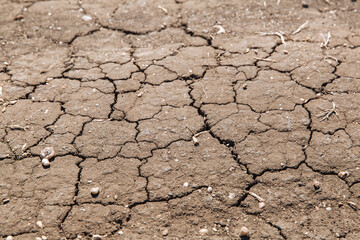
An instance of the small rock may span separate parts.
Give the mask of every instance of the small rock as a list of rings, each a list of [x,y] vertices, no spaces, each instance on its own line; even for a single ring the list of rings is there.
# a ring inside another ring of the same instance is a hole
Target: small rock
[[[15,239],[11,236],[7,236],[6,240],[12,240]]]
[[[43,240],[39,237],[36,237],[35,240]]]
[[[314,179],[313,185],[315,189],[320,189],[321,185],[321,183],[319,181],[315,180]]]
[[[259,208],[261,209],[265,207],[265,203],[263,202],[259,202]]]
[[[204,229],[200,229],[199,232],[200,235],[205,235],[209,233],[209,230],[205,228]]]
[[[118,233],[119,235],[123,235],[125,233],[123,231],[119,231]]]
[[[94,240],[100,240],[103,238],[99,235],[93,235],[92,238]]]
[[[44,158],[44,160],[43,158],[41,162],[44,167],[49,167],[50,165],[50,163],[48,159]]]
[[[236,194],[234,193],[229,193],[229,197],[228,195],[229,199],[234,199],[236,196]]]
[[[82,20],[87,21],[91,21],[92,19],[92,17],[88,15],[84,15],[83,17],[82,15]]]
[[[43,228],[43,223],[41,221],[37,221],[36,224],[39,228]]]
[[[209,193],[212,192],[213,189],[210,185],[207,189],[207,190]]]
[[[40,153],[40,157],[43,159],[48,159],[48,160],[54,157],[55,153],[54,149],[51,147],[47,147],[43,149]]]
[[[99,187],[95,187],[90,190],[91,194],[91,195],[95,196],[99,194],[100,190],[100,188]]]
[[[344,179],[350,175],[348,171],[342,171],[338,173],[338,176],[342,179]]]
[[[162,233],[163,236],[167,236],[169,232],[168,229],[165,229]]]
[[[40,237],[43,239],[41,240],[47,240],[47,237],[45,236]]]
[[[240,232],[240,236],[249,236],[249,229],[247,227],[243,226],[242,228],[241,226]]]
[[[188,181],[187,183],[186,181],[183,185],[184,187],[188,187],[189,185]]]

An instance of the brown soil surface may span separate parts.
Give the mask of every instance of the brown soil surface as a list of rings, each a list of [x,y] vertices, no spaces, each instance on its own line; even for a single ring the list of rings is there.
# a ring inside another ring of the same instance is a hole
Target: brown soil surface
[[[29,0],[0,0],[0,238],[9,240],[112,239],[275,239],[360,240],[360,0],[260,0],[256,1],[234,0],[65,0],[42,1]],[[50,146],[56,151],[48,167],[42,167],[41,151]],[[249,230],[248,236],[240,236],[243,226]],[[99,193],[91,194],[94,187],[99,187]]]

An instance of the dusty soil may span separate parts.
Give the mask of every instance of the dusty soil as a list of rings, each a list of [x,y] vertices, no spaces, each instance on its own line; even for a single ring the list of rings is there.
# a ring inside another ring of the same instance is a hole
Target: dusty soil
[[[212,239],[360,239],[360,2],[355,0],[260,1],[180,0],[81,0],[36,1],[32,0],[0,0],[0,239]],[[40,153],[46,147],[54,147],[55,153],[48,168],[42,166]],[[249,235],[240,237],[242,227],[248,227]],[[97,196],[90,193],[95,186],[101,188]]]

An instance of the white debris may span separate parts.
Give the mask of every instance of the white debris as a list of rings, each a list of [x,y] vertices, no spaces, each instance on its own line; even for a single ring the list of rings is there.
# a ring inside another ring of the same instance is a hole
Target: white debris
[[[204,229],[200,229],[199,232],[200,235],[205,235],[209,233],[209,230],[205,228]]]
[[[83,15],[82,18],[82,20],[87,21],[91,21],[92,19],[92,17],[88,15]]]
[[[36,224],[39,228],[43,228],[43,223],[41,221],[37,221]]]
[[[100,240],[103,238],[99,235],[93,235],[92,238],[94,240]]]
[[[45,158],[44,160],[43,158],[41,162],[44,167],[49,167],[50,165],[50,164],[49,160]]]
[[[221,34],[226,33],[225,29],[220,25],[215,25],[214,27],[219,29],[217,32],[217,34]]]
[[[95,187],[90,190],[90,191],[92,195],[98,195],[100,191],[100,188],[99,187]]]
[[[163,236],[167,236],[169,232],[168,229],[165,229],[162,233]]]
[[[236,194],[234,193],[229,193],[229,197],[228,195],[229,199],[234,199],[236,196]]]
[[[249,236],[249,229],[247,227],[243,226],[240,230],[240,236]]]

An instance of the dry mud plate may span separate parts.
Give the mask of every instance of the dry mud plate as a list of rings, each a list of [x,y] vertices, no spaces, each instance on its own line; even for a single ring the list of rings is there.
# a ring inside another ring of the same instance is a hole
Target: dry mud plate
[[[261,0],[257,1],[233,0],[60,0],[46,1],[24,0],[0,0],[0,238],[8,240],[113,239],[261,239],[360,240],[360,2],[355,0]]]

